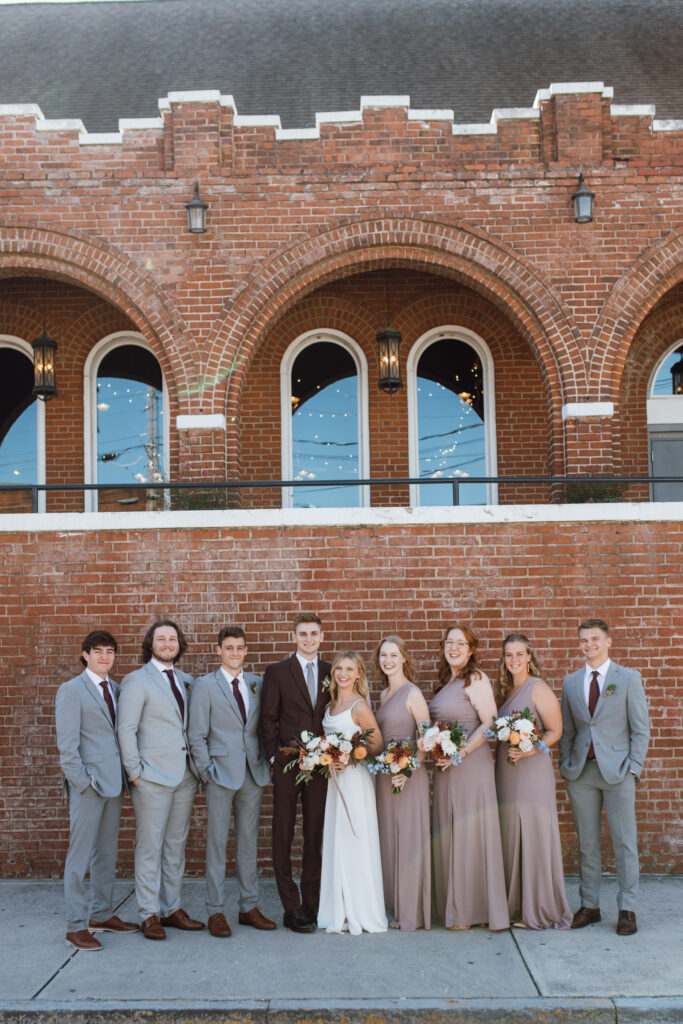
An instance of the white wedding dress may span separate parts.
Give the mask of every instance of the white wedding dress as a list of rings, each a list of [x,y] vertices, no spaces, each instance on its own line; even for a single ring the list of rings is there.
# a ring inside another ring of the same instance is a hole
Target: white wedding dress
[[[348,766],[343,772],[329,779],[326,799],[322,855],[322,871],[318,921],[318,926],[329,932],[348,931],[355,935],[364,931],[376,933],[388,930],[384,903],[374,781],[364,765]],[[336,715],[325,712],[323,727],[326,734],[338,732],[349,738],[360,729],[351,716],[352,707]]]

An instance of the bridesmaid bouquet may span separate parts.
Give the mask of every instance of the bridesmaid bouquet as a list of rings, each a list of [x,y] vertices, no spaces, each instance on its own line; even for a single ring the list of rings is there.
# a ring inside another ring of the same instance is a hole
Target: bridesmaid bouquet
[[[538,724],[533,717],[529,708],[525,707],[524,711],[494,719],[493,728],[485,730],[484,734],[488,737],[506,743],[509,748],[517,748],[524,753],[529,753],[535,748],[548,753],[548,748],[543,740]],[[508,763],[513,765],[517,763],[508,756]]]
[[[389,775],[394,779],[400,776],[410,778],[413,772],[420,766],[415,746],[410,740],[397,740],[393,739],[388,742],[384,751],[375,757],[372,762],[368,764],[368,770],[372,775],[383,774]],[[401,792],[401,786],[392,785],[392,793],[397,794]]]
[[[372,730],[358,731],[349,737],[340,732],[319,736],[307,731],[301,732],[301,745],[295,758],[286,765],[285,772],[298,767],[296,783],[309,782],[315,771],[321,771],[327,778],[333,773],[335,765],[346,767],[350,765],[355,766],[365,759],[368,755],[367,741]],[[289,752],[295,752],[288,748],[284,748]]]
[[[461,750],[466,746],[468,735],[466,729],[455,720],[451,724],[439,722],[425,728],[419,742],[424,751],[431,754],[435,760],[448,759],[452,765],[459,765],[462,760]],[[444,771],[450,766],[444,766],[440,770]]]

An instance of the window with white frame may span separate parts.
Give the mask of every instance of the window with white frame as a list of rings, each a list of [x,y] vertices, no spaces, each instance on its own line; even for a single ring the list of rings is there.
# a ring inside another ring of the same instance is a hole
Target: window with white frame
[[[102,484],[160,483],[168,479],[168,433],[167,394],[161,368],[155,356],[141,336],[126,334],[117,334],[104,339],[91,351],[85,366],[85,394],[86,416],[85,460],[86,482]],[[90,508],[96,508],[96,498],[90,501]]]
[[[650,467],[651,475],[658,478],[683,477],[683,341],[679,340],[659,360],[650,376],[647,403],[647,415]],[[683,483],[671,479],[665,480],[653,481],[651,488],[651,496],[654,501],[683,501]]]
[[[284,489],[283,504],[294,507],[352,507],[367,504],[366,488],[359,486],[340,486],[331,482],[341,480],[358,481],[366,475],[369,462],[367,420],[367,363],[363,352],[352,338],[336,330],[314,330],[300,336],[288,348],[281,365],[282,431],[282,473],[284,479],[322,482],[320,486],[298,486]]]
[[[15,336],[0,335],[0,482],[7,484],[24,484],[28,486],[45,482],[45,406],[32,395],[34,379],[32,346],[26,341]],[[11,499],[7,499],[3,506],[6,511],[11,511],[13,504]],[[44,492],[39,495],[39,509],[45,509]],[[18,496],[18,506],[24,507],[25,499]]]
[[[411,503],[417,505],[450,505],[454,503],[453,480],[458,480],[458,504],[483,504],[496,502],[496,487],[482,483],[467,484],[468,478],[496,475],[494,380],[493,360],[485,341],[472,331],[455,326],[444,326],[429,331],[418,340],[409,353],[406,370],[408,385],[410,474],[433,482],[411,487]]]

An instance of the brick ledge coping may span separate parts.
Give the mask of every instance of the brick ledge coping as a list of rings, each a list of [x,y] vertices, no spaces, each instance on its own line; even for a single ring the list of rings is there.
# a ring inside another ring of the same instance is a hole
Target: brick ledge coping
[[[552,504],[399,508],[308,509],[268,509],[69,513],[0,514],[0,533],[81,532],[112,530],[208,529],[227,528],[363,527],[514,523],[645,522],[683,522],[683,502],[609,503],[572,505]]]

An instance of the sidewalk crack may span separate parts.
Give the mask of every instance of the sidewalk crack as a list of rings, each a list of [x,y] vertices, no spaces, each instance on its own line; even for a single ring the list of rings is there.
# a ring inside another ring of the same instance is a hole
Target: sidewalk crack
[[[31,996],[31,1000],[37,999],[38,997],[65,968],[73,959],[78,954],[79,950],[75,949],[67,958],[53,973],[37,991]]]
[[[529,976],[535,988],[537,993],[541,998],[544,994],[539,987],[526,959],[523,951],[517,939],[514,927],[510,928],[513,941],[523,962]]]

